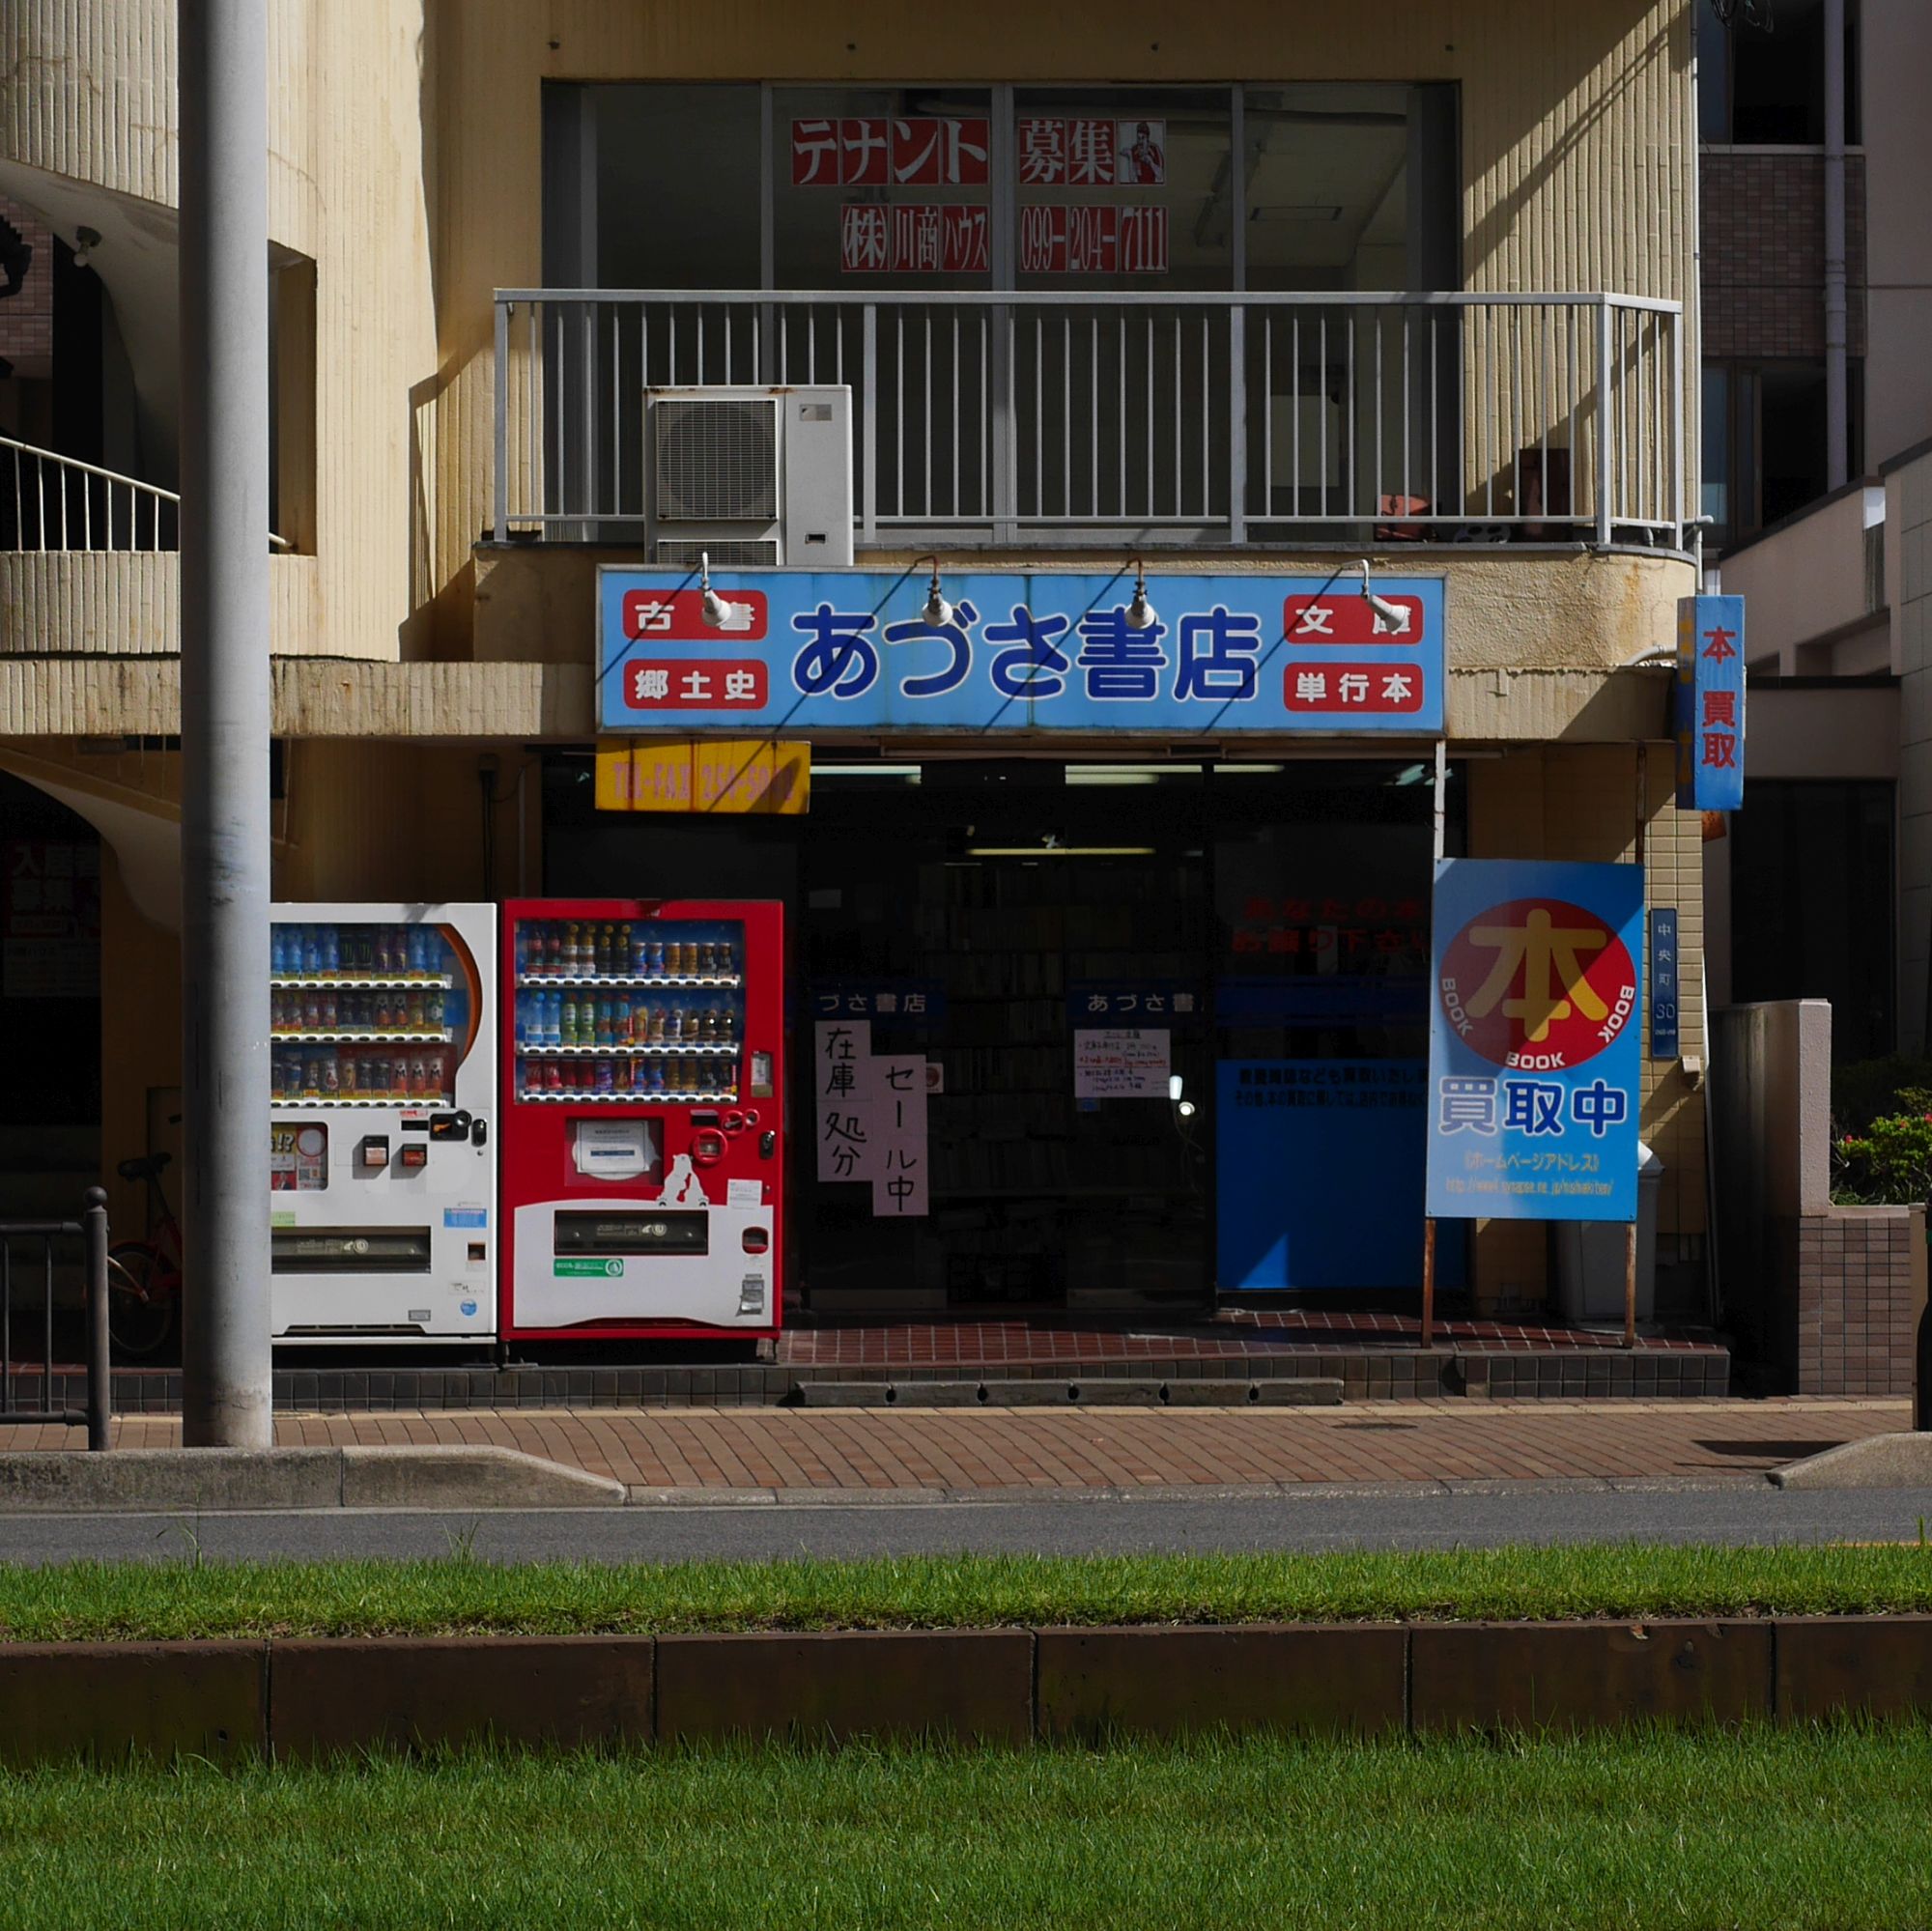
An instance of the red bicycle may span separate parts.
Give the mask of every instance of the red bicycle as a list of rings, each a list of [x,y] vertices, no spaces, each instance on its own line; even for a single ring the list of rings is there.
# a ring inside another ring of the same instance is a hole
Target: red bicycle
[[[158,1178],[172,1157],[164,1150],[118,1162],[117,1172],[125,1181],[144,1180],[149,1190],[155,1233],[150,1238],[120,1241],[110,1248],[107,1259],[109,1335],[116,1349],[125,1356],[143,1357],[157,1351],[175,1328],[184,1282],[181,1228]]]

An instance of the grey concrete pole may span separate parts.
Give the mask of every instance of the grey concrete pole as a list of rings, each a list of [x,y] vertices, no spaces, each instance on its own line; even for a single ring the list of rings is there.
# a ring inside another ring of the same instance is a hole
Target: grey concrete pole
[[[1824,171],[1824,320],[1828,489],[1838,489],[1849,480],[1846,132],[1845,122],[1845,0],[1823,0]]]
[[[188,1446],[271,1446],[271,1359],[269,1281],[270,905],[269,425],[266,0],[179,0],[178,18],[180,160],[182,772],[185,1179],[184,1439]]]

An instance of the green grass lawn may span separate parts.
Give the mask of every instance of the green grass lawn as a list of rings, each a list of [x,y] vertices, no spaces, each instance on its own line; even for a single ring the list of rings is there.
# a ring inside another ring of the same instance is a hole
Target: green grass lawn
[[[1633,1734],[1499,1746],[1449,1743],[1348,1746],[1259,1741],[1122,1746],[1102,1751],[749,1750],[545,1758],[466,1755],[414,1764],[390,1757],[327,1769],[52,1769],[0,1778],[0,1926],[157,1925],[684,1927],[1023,1926],[1486,1927],[1922,1927],[1932,1920],[1932,1861],[1925,1855],[1932,1730],[1844,1726],[1825,1730]]]
[[[1073,1558],[977,1555],[832,1562],[500,1566],[469,1559],[460,1547],[445,1561],[255,1564],[200,1563],[188,1555],[148,1563],[0,1567],[0,1640],[213,1637],[287,1633],[568,1633],[1359,1619],[1788,1614],[1932,1609],[1932,1548],[1909,1546],[1725,1548],[1626,1545],[1430,1552]]]

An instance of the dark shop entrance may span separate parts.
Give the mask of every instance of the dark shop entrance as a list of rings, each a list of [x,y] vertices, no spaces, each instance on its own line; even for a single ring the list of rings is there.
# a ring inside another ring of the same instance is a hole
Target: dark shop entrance
[[[788,906],[791,1277],[820,1310],[1190,1304],[1254,1296],[1402,1298],[1419,1282],[1433,764],[1388,760],[1137,764],[1035,758],[872,760],[820,752],[804,819],[635,817],[595,813],[588,759],[559,754],[546,765],[545,890],[557,895],[781,896]],[[854,1035],[876,1078],[844,1094],[827,1088],[825,1066],[841,1032]],[[1447,849],[1461,851],[1461,773],[1450,767]]]

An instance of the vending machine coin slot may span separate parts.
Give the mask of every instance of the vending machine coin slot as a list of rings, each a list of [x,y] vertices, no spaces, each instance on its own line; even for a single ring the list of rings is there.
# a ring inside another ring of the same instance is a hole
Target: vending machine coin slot
[[[405,1172],[419,1172],[426,1169],[428,1161],[428,1149],[425,1145],[410,1144],[399,1148],[397,1157],[399,1170]]]
[[[386,1135],[364,1135],[357,1145],[355,1164],[367,1173],[385,1170],[389,1164],[390,1145]]]

